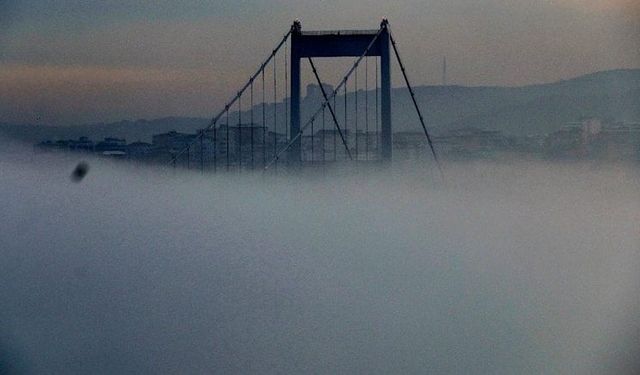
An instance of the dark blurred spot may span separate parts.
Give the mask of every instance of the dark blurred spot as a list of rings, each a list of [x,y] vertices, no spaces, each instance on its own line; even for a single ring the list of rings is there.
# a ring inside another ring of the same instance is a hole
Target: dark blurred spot
[[[72,181],[76,182],[80,182],[87,174],[89,169],[89,165],[85,162],[80,162],[76,167],[72,173],[71,177]]]

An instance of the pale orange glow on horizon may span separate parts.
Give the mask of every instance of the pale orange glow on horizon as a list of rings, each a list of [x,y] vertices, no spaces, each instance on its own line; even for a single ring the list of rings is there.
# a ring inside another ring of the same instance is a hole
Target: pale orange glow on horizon
[[[232,97],[258,67],[295,18],[302,18],[303,29],[375,28],[382,13],[389,17],[415,85],[436,85],[440,83],[442,57],[447,56],[449,83],[469,86],[493,85],[517,86],[550,82],[604,70],[640,67],[640,0],[500,0],[431,2],[405,1],[393,6],[381,0],[369,0],[366,5],[345,2],[339,8],[303,2],[268,5],[282,12],[267,13],[258,11],[267,5],[218,4],[224,12],[240,12],[233,17],[211,11],[196,15],[180,14],[179,8],[188,8],[188,2],[178,7],[166,5],[177,12],[169,17],[152,16],[148,9],[134,17],[106,13],[102,22],[87,22],[91,13],[65,16],[45,28],[37,17],[23,24],[16,23],[0,33],[0,121],[17,122],[76,123],[169,115],[208,116]],[[330,84],[344,68],[327,65],[322,74]],[[398,68],[392,68],[392,85],[403,85]]]
[[[118,121],[123,119],[152,118],[174,116],[189,116],[208,117],[223,99],[230,95],[229,88],[242,78],[230,74],[223,77],[214,78],[205,70],[192,69],[179,70],[148,68],[132,68],[41,66],[0,65],[0,110],[3,115],[2,121],[22,123],[43,123],[61,125],[69,125],[88,122],[107,121]]]
[[[38,81],[52,83],[74,82],[82,84],[107,84],[130,83],[184,83],[197,81],[215,82],[219,85],[225,86],[232,83],[241,78],[233,73],[212,79],[211,72],[205,69],[164,69],[152,67],[119,67],[97,66],[72,66],[7,64],[1,65],[0,74],[0,82],[7,84],[20,82],[25,83]]]

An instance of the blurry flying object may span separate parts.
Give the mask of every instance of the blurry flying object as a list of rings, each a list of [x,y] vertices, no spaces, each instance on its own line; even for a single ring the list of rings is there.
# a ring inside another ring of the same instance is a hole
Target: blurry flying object
[[[89,169],[89,165],[86,162],[82,161],[78,163],[78,164],[74,170],[71,175],[71,180],[75,182],[80,182],[87,174]]]

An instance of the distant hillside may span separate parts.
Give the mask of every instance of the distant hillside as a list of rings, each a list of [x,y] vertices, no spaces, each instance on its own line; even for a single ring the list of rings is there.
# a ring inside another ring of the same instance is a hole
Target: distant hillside
[[[454,128],[471,127],[499,130],[511,135],[542,134],[556,130],[567,122],[576,121],[582,117],[595,117],[617,121],[640,122],[640,69],[600,72],[554,83],[511,88],[507,87],[419,87],[416,94],[430,127],[439,132]],[[410,97],[402,90],[395,90],[395,100],[394,120],[397,124],[415,122],[409,115]]]
[[[527,135],[548,133],[558,129],[568,122],[576,121],[584,117],[596,117],[613,121],[640,122],[640,69],[599,72],[553,83],[515,87],[422,86],[416,88],[416,94],[429,128],[435,133],[442,133],[451,129],[470,127],[499,130],[511,135]],[[44,139],[76,138],[82,136],[99,139],[109,136],[125,137],[130,142],[138,140],[150,141],[152,135],[172,130],[192,132],[207,125],[210,119],[172,117],[152,120],[123,121],[115,123],[60,127],[8,124],[0,123],[0,134],[29,142],[37,142]],[[406,88],[394,88],[392,93],[394,130],[399,131],[420,129],[409,95]],[[321,102],[321,97],[306,97],[302,104],[302,119],[308,118]],[[358,91],[358,122],[360,130],[365,128],[365,91]],[[276,106],[279,132],[284,132],[285,105],[280,101]],[[369,128],[374,129],[374,91],[369,91]],[[347,98],[350,126],[354,126],[353,110],[356,99],[352,92]],[[344,96],[336,98],[336,111],[340,122],[344,120]],[[266,125],[273,124],[274,105],[269,103],[266,107]],[[262,106],[255,107],[255,121],[261,123]],[[232,114],[229,119],[232,124],[237,123],[237,114]],[[249,112],[243,112],[243,120],[249,119]],[[331,125],[327,115],[327,126]]]

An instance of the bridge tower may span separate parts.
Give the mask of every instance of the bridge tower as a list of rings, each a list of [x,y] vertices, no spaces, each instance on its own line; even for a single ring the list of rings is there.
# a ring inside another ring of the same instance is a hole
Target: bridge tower
[[[317,57],[358,57],[362,55],[375,36],[380,32],[375,43],[371,47],[366,55],[380,57],[381,123],[381,159],[390,161],[392,157],[391,91],[390,42],[390,36],[387,19],[383,19],[380,30],[344,30],[322,31],[303,31],[299,21],[295,21],[292,26],[291,41],[290,70],[290,112],[291,116],[290,129],[290,134],[298,134],[300,130],[301,79],[300,74],[301,59]],[[292,162],[300,161],[301,151],[301,141],[299,137],[291,146],[289,153]]]

